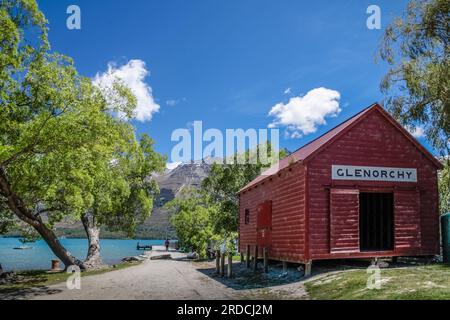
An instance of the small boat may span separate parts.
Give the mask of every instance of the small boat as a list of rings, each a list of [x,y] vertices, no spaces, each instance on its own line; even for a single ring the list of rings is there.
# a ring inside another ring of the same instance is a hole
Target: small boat
[[[150,250],[151,252],[152,248],[152,245],[140,245],[139,241],[136,248],[138,250]]]
[[[33,248],[34,247],[28,246],[21,246],[13,248],[15,250],[29,250]]]

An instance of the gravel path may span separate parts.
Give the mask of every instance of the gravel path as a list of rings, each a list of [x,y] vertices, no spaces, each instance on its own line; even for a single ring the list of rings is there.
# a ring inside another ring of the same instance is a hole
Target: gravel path
[[[235,286],[235,280],[217,278],[214,274],[215,266],[214,262],[201,263],[188,261],[185,255],[177,252],[170,252],[172,260],[147,260],[136,266],[109,272],[103,274],[81,277],[81,290],[68,290],[65,282],[43,288],[35,288],[15,297],[19,299],[54,300],[221,300],[278,298],[279,299],[303,299],[308,297],[302,283],[297,281],[283,285],[267,286],[263,288],[244,288]],[[158,248],[146,254],[152,256],[166,254],[163,250]],[[237,270],[241,268],[237,262],[236,266]]]
[[[185,255],[175,252],[171,252],[172,260],[147,260],[136,266],[99,275],[81,277],[81,290],[68,290],[65,283],[49,286],[45,293],[40,292],[33,297],[35,299],[50,300],[109,300],[160,299],[179,300],[192,299],[196,300],[209,299],[236,299],[236,293],[232,290],[197,270],[201,265],[184,260]],[[155,255],[166,253],[157,250],[150,254]]]

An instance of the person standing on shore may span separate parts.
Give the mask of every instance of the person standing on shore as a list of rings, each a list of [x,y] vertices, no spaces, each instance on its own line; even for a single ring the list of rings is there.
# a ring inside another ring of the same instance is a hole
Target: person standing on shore
[[[169,251],[170,242],[169,239],[166,239],[165,243],[166,251]]]

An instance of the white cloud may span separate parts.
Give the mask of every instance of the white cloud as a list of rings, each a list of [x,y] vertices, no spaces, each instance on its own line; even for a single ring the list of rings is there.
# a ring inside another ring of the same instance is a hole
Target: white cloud
[[[423,126],[416,126],[418,127],[413,127],[408,129],[408,130],[414,137],[418,139],[421,138],[425,137],[425,130]]]
[[[155,101],[152,94],[152,88],[144,81],[150,72],[146,68],[145,62],[141,60],[131,60],[123,66],[118,66],[114,63],[109,63],[108,68],[106,72],[97,74],[94,79],[94,84],[100,87],[106,88],[110,88],[115,80],[120,79],[131,90],[136,97],[137,101],[137,105],[134,114],[135,119],[142,122],[151,121],[153,114],[159,111],[160,107]]]
[[[177,106],[179,104],[183,102],[186,102],[187,100],[187,98],[183,98],[179,99],[170,99],[166,101],[166,105],[167,105],[171,107]]]
[[[339,105],[340,93],[337,91],[324,88],[317,88],[310,91],[305,95],[291,98],[287,104],[279,103],[272,107],[269,115],[275,118],[273,122],[269,124],[269,128],[273,128],[281,126],[286,128],[287,134],[292,138],[298,138],[316,132],[319,126],[326,124],[326,117],[335,117],[342,111]]]
[[[167,105],[173,107],[179,104],[180,101],[178,100],[167,100],[166,103]]]

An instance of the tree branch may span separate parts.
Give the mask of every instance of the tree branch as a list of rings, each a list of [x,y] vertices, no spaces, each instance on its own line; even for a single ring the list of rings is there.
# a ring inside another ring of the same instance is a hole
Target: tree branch
[[[34,134],[33,142],[26,146],[16,153],[1,163],[0,164],[1,166],[5,167],[17,159],[21,156],[31,152],[33,152],[34,147],[38,145],[40,141],[39,136],[47,123],[53,118],[54,118],[58,117],[64,113],[66,109],[63,109],[63,110],[56,114],[52,114],[48,117],[44,121],[40,127],[35,135]]]
[[[22,200],[12,191],[7,179],[5,171],[3,167],[0,167],[0,194],[6,199],[6,203],[11,211],[19,217],[23,221],[35,227],[39,222],[25,206]]]

